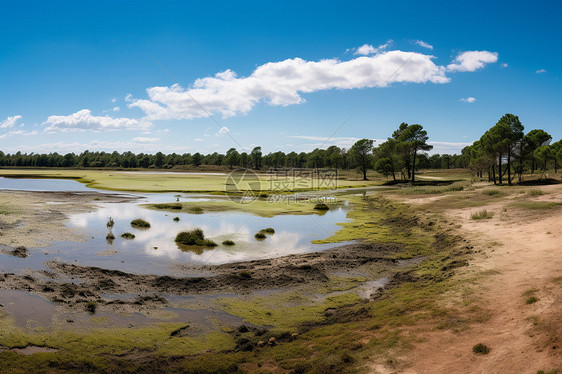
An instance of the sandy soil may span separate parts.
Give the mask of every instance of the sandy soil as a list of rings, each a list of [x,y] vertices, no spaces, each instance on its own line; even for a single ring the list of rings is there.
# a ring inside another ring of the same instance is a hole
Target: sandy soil
[[[70,241],[81,241],[86,239],[78,231],[65,227],[66,214],[90,211],[95,208],[96,203],[107,202],[124,202],[133,200],[133,197],[127,197],[123,195],[92,192],[84,193],[62,192],[0,191],[0,252],[5,253],[10,253],[12,249],[20,246],[29,247],[48,247],[53,241],[63,239]]]
[[[535,373],[540,370],[562,369],[562,207],[544,210],[532,210],[516,209],[511,206],[513,199],[504,199],[500,202],[485,206],[486,210],[495,212],[494,218],[489,220],[471,220],[471,212],[481,209],[473,208],[447,211],[448,217],[460,225],[460,233],[475,244],[475,251],[481,251],[464,271],[464,276],[483,274],[476,289],[482,306],[489,312],[490,318],[485,322],[474,324],[466,331],[455,333],[449,330],[435,330],[424,334],[423,341],[415,346],[408,356],[400,359],[405,364],[403,369],[389,369],[377,364],[372,371],[378,373]],[[562,184],[538,187],[547,194],[531,199],[535,201],[562,202]],[[472,347],[480,342],[492,349],[485,355],[473,353]],[[538,302],[528,304],[527,299],[534,295]]]

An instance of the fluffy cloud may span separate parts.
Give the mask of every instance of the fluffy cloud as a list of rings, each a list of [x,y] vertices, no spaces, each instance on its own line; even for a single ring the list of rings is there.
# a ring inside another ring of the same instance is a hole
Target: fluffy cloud
[[[218,136],[223,135],[229,133],[230,129],[227,127],[224,126],[220,128],[216,135]]]
[[[237,77],[236,73],[230,70],[218,73],[214,76],[202,78],[195,81],[191,88],[184,88],[178,84],[167,87],[152,87],[147,89],[148,99],[136,99],[129,95],[125,98],[130,108],[140,108],[146,115],[146,120],[190,119],[207,117],[214,114],[220,114],[224,118],[247,113],[258,103],[265,102],[274,106],[285,106],[304,103],[306,100],[300,95],[317,91],[335,89],[353,89],[383,87],[396,82],[405,83],[447,83],[451,79],[445,75],[447,71],[472,71],[482,68],[488,63],[497,61],[497,53],[482,51],[462,52],[448,67],[437,65],[433,62],[434,56],[419,53],[394,50],[370,56],[362,56],[346,61],[335,59],[328,59],[317,61],[309,61],[299,58],[267,63],[256,68],[252,74],[246,77]]]
[[[424,48],[426,48],[432,50],[433,50],[433,46],[432,45],[421,40],[416,40],[414,43]]]
[[[354,55],[369,55],[378,53],[383,51],[389,47],[392,43],[392,40],[388,40],[385,44],[380,45],[377,47],[367,44],[365,44],[355,49]]]
[[[16,124],[22,117],[21,115],[17,115],[9,117],[8,117],[4,120],[0,122],[0,128],[5,129],[14,127]]]
[[[536,71],[537,74],[541,74],[546,72],[546,70],[544,69],[540,69]]]
[[[45,129],[46,132],[59,132],[93,130],[93,131],[116,130],[145,130],[151,127],[151,123],[145,120],[139,120],[127,118],[113,118],[109,116],[93,116],[87,108],[66,116],[60,116],[54,115],[49,117],[43,124],[48,126]]]
[[[432,61],[435,57],[419,53],[398,51],[389,51],[372,56],[363,56],[347,61],[332,59],[316,61],[308,61],[298,58],[264,64],[258,67],[250,76],[238,78],[234,72],[229,70],[217,74],[213,77],[208,77],[196,80],[191,88],[185,89],[178,84],[167,87],[152,87],[147,89],[148,99],[134,99],[129,97],[130,102],[129,107],[137,107],[145,112],[148,120],[187,119],[206,117],[214,113],[218,113],[225,117],[248,113],[257,103],[264,102],[276,106],[286,106],[306,102],[300,94],[332,89],[353,89],[385,86],[395,82],[412,83],[447,83],[451,79],[445,76],[445,67],[437,65]]]
[[[482,51],[467,51],[459,54],[452,63],[447,66],[447,70],[452,72],[456,71],[463,72],[472,72],[482,68],[489,63],[493,63],[497,62],[498,58],[498,54],[496,52]]]
[[[461,98],[460,101],[468,103],[474,103],[476,100],[476,98],[472,97],[469,97],[465,98]]]

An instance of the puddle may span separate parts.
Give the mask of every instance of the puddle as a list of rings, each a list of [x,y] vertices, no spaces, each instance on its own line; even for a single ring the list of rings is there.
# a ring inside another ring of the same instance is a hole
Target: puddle
[[[14,320],[16,326],[21,327],[35,326],[40,327],[49,327],[52,322],[52,318],[57,312],[55,305],[39,296],[30,294],[24,291],[6,290],[0,289],[0,303],[3,307],[4,311],[8,313]]]

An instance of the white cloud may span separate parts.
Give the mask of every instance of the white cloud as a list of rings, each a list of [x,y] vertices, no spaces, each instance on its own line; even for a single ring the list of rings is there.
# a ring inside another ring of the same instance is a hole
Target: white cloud
[[[474,103],[476,100],[476,98],[472,97],[469,97],[465,98],[461,98],[460,101],[467,103]]]
[[[507,68],[509,66],[508,63],[502,63],[501,66],[503,68]]]
[[[112,109],[114,112],[117,112],[121,109],[119,108],[121,107],[117,106]]]
[[[14,116],[9,116],[4,120],[0,122],[0,128],[4,128],[3,129],[7,128],[11,128],[15,126],[16,124],[22,117],[21,115],[16,115]]]
[[[132,142],[139,143],[152,143],[157,142],[161,139],[160,138],[142,137],[136,137],[132,139]]]
[[[416,40],[414,43],[424,48],[426,48],[432,50],[433,50],[433,45],[432,45],[421,40]]]
[[[107,116],[93,116],[87,108],[66,116],[54,115],[49,117],[42,125],[48,125],[45,129],[46,132],[56,132],[79,131],[91,130],[95,131],[116,130],[145,130],[151,127],[151,123],[145,120],[139,120],[127,118],[114,118]]]
[[[540,69],[536,71],[537,74],[541,74],[546,72],[548,70],[542,69]]]
[[[199,142],[203,142],[203,139],[199,138],[194,138],[193,141]]]
[[[330,59],[315,61],[308,61],[298,58],[260,65],[249,77],[238,77],[229,69],[214,76],[196,80],[191,88],[185,89],[178,84],[167,87],[152,87],[147,89],[148,99],[135,99],[128,97],[130,107],[137,107],[144,111],[148,120],[189,119],[207,117],[211,114],[220,113],[224,118],[240,114],[247,114],[257,103],[264,102],[274,106],[286,106],[306,102],[301,94],[330,89],[352,89],[376,87],[383,87],[395,82],[408,83],[447,83],[451,79],[445,75],[446,67],[434,64],[433,56],[413,52],[390,51],[371,56],[364,56],[345,61]]]
[[[470,51],[466,52],[463,52],[457,55],[457,56],[453,62],[447,66],[447,70],[452,72],[456,71],[463,72],[472,72],[482,68],[489,63],[495,63],[498,59],[498,53],[494,52],[484,51]]]
[[[112,103],[114,103],[118,100],[115,98],[113,98],[111,99]]]
[[[229,133],[229,131],[230,131],[228,127],[222,126],[216,134],[218,136],[223,135]]]
[[[19,130],[13,130],[11,131],[10,131],[0,135],[0,139],[2,139],[16,135],[27,136],[34,135],[38,134],[38,131],[34,130],[33,131]]]
[[[378,53],[383,51],[389,47],[392,43],[392,40],[388,40],[385,44],[380,45],[377,47],[367,44],[365,44],[355,49],[354,55],[364,55],[364,56]]]

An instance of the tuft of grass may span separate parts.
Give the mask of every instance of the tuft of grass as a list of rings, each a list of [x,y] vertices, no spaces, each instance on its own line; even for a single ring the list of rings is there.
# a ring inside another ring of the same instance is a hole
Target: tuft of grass
[[[531,196],[540,196],[544,195],[544,192],[542,190],[538,189],[527,190],[527,194]]]
[[[113,233],[111,232],[109,232],[106,236],[106,240],[109,241],[111,241],[115,239],[115,237]]]
[[[494,216],[494,213],[492,212],[488,212],[486,209],[482,210],[472,214],[471,217],[473,220],[490,219]]]
[[[265,234],[269,234],[271,235],[275,233],[275,230],[272,228],[266,228],[259,231]]]
[[[315,211],[316,210],[326,211],[330,209],[329,206],[324,203],[317,203],[314,207]]]
[[[131,240],[135,238],[135,235],[131,233],[127,232],[121,235],[122,238],[126,239]]]
[[[180,221],[180,218],[176,216],[176,217],[173,218],[173,221],[177,221],[175,222]]]
[[[140,219],[135,219],[130,222],[131,226],[135,228],[150,228],[150,223],[145,220],[138,218]]]
[[[107,221],[106,225],[108,228],[112,228],[114,225],[114,221],[111,216],[110,218],[109,216],[108,223]]]
[[[264,233],[260,231],[261,232],[259,232],[254,235],[255,239],[259,240],[263,240],[267,238],[266,237],[265,233]]]
[[[535,296],[533,295],[534,296],[529,296],[526,301],[526,304],[532,304],[540,300]]]
[[[231,240],[225,240],[221,243],[226,246],[231,246],[235,245],[235,242]]]
[[[161,204],[156,204],[152,205],[154,208],[159,209],[165,210],[169,209],[176,210],[181,210],[182,208],[182,204],[178,203],[171,204],[167,203],[159,203]]]
[[[85,307],[86,311],[92,314],[95,314],[97,306],[96,302],[94,301],[90,301],[88,302],[87,302]]]
[[[187,231],[178,233],[175,239],[175,242],[184,245],[191,246],[195,246],[214,247],[218,245],[211,240],[205,238],[204,234],[202,230],[198,228],[190,231]]]
[[[483,194],[491,196],[497,196],[502,195],[502,191],[501,191],[498,189],[487,189],[482,191]]]
[[[188,213],[195,214],[203,214],[204,212],[204,210],[200,207],[192,207],[188,208]]]
[[[489,353],[490,352],[490,348],[485,345],[481,343],[477,343],[479,344],[474,345],[472,349],[474,353],[478,354],[482,354],[484,355]]]
[[[537,374],[558,374],[560,370],[554,369],[546,372],[543,370],[539,370],[538,369]]]

